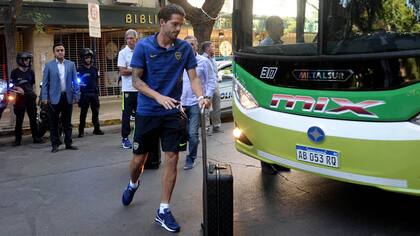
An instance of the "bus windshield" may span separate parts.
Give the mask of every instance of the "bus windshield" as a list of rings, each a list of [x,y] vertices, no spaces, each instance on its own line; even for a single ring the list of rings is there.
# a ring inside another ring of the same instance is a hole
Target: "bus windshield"
[[[242,52],[271,55],[302,56],[357,54],[392,52],[408,50],[420,50],[420,16],[414,6],[410,5],[410,1],[394,0],[374,0],[370,1],[354,0],[328,0],[324,1],[314,0],[299,1],[291,0],[260,0],[253,1],[252,12],[252,43],[245,44],[240,50]]]
[[[327,54],[345,54],[372,53],[420,49],[420,22],[406,1],[397,0],[377,1],[366,1],[342,0],[340,1],[330,1],[327,7],[326,22],[326,31],[325,33],[327,46],[326,49]]]

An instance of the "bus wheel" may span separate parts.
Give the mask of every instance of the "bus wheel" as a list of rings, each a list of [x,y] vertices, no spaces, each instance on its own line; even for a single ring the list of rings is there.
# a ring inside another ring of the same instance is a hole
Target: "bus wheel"
[[[290,168],[284,167],[280,165],[276,164],[271,164],[261,161],[261,166],[263,174],[271,175],[275,175],[280,172],[285,171],[290,171]]]

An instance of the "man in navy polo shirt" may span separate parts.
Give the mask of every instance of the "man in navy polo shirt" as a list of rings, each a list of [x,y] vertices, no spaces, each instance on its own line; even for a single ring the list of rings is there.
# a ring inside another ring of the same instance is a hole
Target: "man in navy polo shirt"
[[[185,132],[185,119],[180,109],[180,100],[183,86],[182,81],[184,68],[188,73],[192,89],[198,99],[200,107],[208,107],[210,102],[203,97],[200,80],[195,69],[197,64],[192,47],[186,42],[177,38],[185,19],[185,11],[179,5],[171,4],[162,8],[158,15],[161,30],[156,35],[147,37],[137,43],[131,62],[133,81],[133,85],[139,92],[133,148],[133,157],[130,163],[131,180],[122,196],[123,205],[129,205],[140,183],[139,179],[148,153],[153,150],[160,137],[162,149],[165,154],[165,167],[162,180],[162,190],[159,210],[154,221],[170,232],[179,232],[180,228],[169,209],[169,204],[176,180],[177,174],[177,165],[179,157],[179,151],[185,149],[186,144],[182,138]]]

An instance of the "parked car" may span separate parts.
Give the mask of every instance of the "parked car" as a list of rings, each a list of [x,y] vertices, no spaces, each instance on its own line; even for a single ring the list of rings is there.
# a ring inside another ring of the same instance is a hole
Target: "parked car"
[[[221,106],[222,116],[225,117],[231,117],[232,115],[232,101],[233,91],[232,86],[234,75],[232,69],[232,61],[217,61],[218,73],[219,83],[219,87],[221,98]]]

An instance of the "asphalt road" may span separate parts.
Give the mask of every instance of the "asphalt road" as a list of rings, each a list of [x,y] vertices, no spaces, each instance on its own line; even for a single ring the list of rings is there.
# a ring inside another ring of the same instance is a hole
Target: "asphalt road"
[[[81,139],[75,138],[73,143],[81,149],[77,151],[60,150],[57,154],[51,154],[49,144],[30,144],[30,137],[26,137],[23,146],[14,148],[9,145],[10,140],[0,139],[0,235],[171,235],[154,223],[154,217],[159,203],[161,170],[147,170],[142,177],[141,189],[137,192],[131,205],[125,208],[121,203],[121,194],[128,181],[128,163],[131,157],[131,151],[120,149],[119,126],[104,127],[107,135],[101,136],[89,135]],[[285,172],[275,176],[266,176],[262,174],[259,162],[237,152],[234,148],[231,132],[233,124],[229,122],[223,124],[224,133],[214,135],[208,138],[209,160],[231,163],[234,176],[234,234],[240,236],[245,235],[420,235],[420,224],[418,216],[420,211],[420,197],[397,194],[373,188],[340,182],[297,171]],[[201,193],[202,175],[201,158],[194,169],[187,171],[182,170],[185,154],[181,154],[177,183],[171,204],[171,208],[181,228],[179,235],[201,235],[202,208]]]

